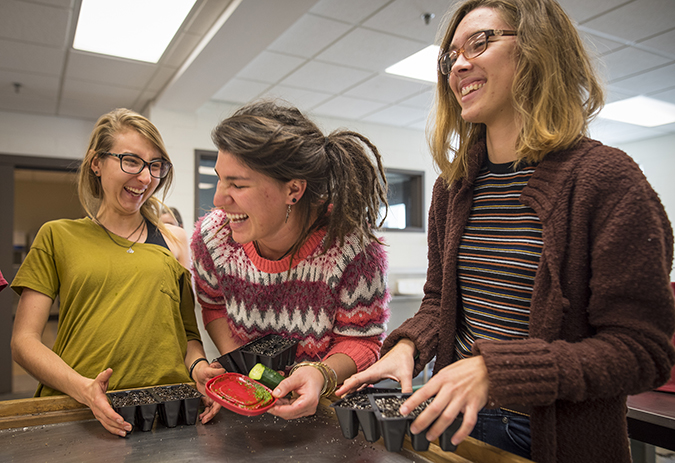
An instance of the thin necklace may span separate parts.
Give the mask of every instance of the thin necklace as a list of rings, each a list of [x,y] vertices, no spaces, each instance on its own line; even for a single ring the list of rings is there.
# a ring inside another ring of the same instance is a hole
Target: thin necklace
[[[141,232],[135,241],[129,247],[126,252],[132,255],[135,251],[131,248],[138,242],[144,231],[146,222],[144,218],[137,228],[130,234],[124,239],[128,240],[134,234],[143,226]],[[121,247],[127,247],[119,243],[114,239],[108,229],[96,218],[95,219],[96,223],[103,228],[106,233],[112,242]]]
[[[293,246],[290,247],[282,256],[277,259],[275,259],[273,260],[279,261],[283,259],[290,253],[293,248]],[[259,248],[257,241],[253,240],[254,247],[259,256],[263,257],[263,256]]]

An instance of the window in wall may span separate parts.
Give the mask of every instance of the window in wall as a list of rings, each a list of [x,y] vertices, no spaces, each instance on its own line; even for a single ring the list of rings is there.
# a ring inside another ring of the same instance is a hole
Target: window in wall
[[[385,231],[410,231],[419,232],[424,231],[424,203],[423,199],[424,193],[424,172],[393,169],[385,169],[388,185],[387,197],[389,206],[389,210],[383,226]],[[379,212],[384,213],[384,208]]]
[[[195,150],[195,218],[195,222],[213,208],[213,199],[216,189],[218,178],[214,169],[217,157],[217,151]]]

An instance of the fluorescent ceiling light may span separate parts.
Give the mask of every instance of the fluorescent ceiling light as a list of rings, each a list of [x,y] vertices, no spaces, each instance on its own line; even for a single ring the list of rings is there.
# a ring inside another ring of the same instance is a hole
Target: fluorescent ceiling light
[[[637,96],[607,104],[598,115],[599,117],[626,123],[648,127],[654,127],[675,122],[675,105],[643,96]]]
[[[202,190],[206,190],[211,189],[216,187],[216,185],[217,184],[200,182],[198,185],[198,188]]]
[[[385,72],[410,78],[435,83],[437,82],[437,63],[439,50],[439,46],[431,45],[420,51],[385,69]]]
[[[81,7],[73,45],[74,49],[153,63],[158,61],[192,8],[196,0],[83,0]]]

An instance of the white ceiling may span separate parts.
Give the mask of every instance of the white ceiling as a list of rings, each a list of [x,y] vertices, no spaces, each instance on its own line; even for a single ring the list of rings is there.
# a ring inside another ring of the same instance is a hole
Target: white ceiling
[[[383,69],[434,42],[441,17],[452,2],[439,0],[199,0],[161,60],[155,65],[72,50],[72,42],[81,0],[0,0],[0,110],[5,111],[93,119],[115,107],[128,107],[143,112],[153,100],[156,106],[179,111],[194,111],[210,100],[241,104],[259,97],[281,97],[314,114],[423,130],[433,95],[433,85],[386,75]],[[675,104],[675,0],[560,0],[598,56],[607,82],[608,102],[642,94]],[[593,127],[592,135],[611,145],[675,132],[675,124],[651,128],[599,120]],[[101,24],[101,34],[134,34],[122,24]],[[427,25],[422,18],[426,12],[435,15]]]

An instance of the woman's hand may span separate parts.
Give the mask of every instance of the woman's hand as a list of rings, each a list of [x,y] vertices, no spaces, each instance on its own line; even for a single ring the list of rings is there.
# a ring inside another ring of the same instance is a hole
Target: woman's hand
[[[324,376],[318,369],[311,366],[304,366],[299,368],[290,376],[281,381],[274,390],[272,395],[278,399],[276,404],[267,412],[288,420],[313,415],[316,411],[320,399],[320,395],[324,385]],[[284,398],[292,391],[293,395],[291,399]]]
[[[109,368],[99,374],[95,379],[89,380],[89,384],[84,389],[82,397],[82,402],[89,407],[97,420],[111,433],[123,437],[132,430],[132,424],[125,422],[123,418],[114,411],[106,395],[109,380],[113,372],[112,368]]]
[[[206,384],[210,379],[223,374],[227,372],[219,363],[215,361],[210,364],[202,361],[195,366],[192,375],[197,388],[204,396],[201,400],[205,407],[204,412],[199,417],[202,424],[206,424],[208,422],[217,414],[221,407],[222,406],[206,395],[205,388]]]
[[[477,356],[458,361],[444,368],[434,375],[427,383],[404,402],[400,409],[401,414],[407,415],[427,399],[435,396],[434,400],[426,408],[411,424],[410,431],[416,434],[422,432],[436,420],[432,427],[427,431],[426,438],[430,441],[435,440],[452,423],[459,413],[463,413],[463,418],[461,426],[451,439],[452,444],[457,445],[465,439],[471,432],[476,424],[478,412],[484,407],[488,400],[488,382],[487,369],[482,356]]]
[[[336,395],[341,396],[357,389],[364,384],[372,384],[384,379],[391,379],[400,383],[402,392],[412,392],[412,375],[414,367],[414,359],[415,347],[413,342],[408,339],[402,339],[384,356],[370,367],[362,372],[353,375],[345,381],[343,385],[336,391]]]

